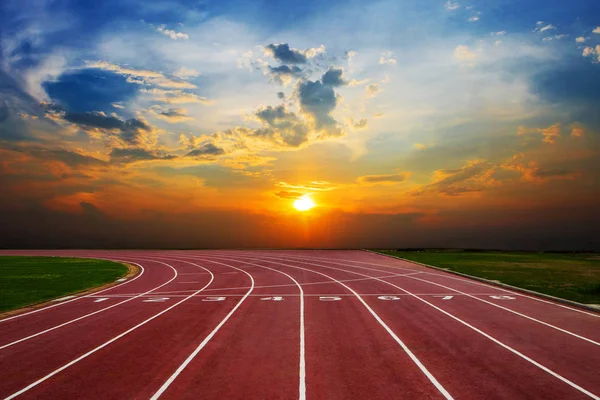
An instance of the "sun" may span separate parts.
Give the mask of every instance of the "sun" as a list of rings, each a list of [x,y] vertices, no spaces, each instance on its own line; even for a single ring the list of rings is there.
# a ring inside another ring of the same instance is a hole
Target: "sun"
[[[294,201],[293,205],[297,210],[302,212],[307,211],[311,209],[315,206],[315,204],[309,196],[305,195]]]

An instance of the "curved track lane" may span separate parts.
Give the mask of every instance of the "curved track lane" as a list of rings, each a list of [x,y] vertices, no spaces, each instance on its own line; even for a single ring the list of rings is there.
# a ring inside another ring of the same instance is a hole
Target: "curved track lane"
[[[358,251],[0,251],[4,254],[53,255],[110,259],[139,264],[140,272],[123,283],[92,294],[78,296],[0,320],[0,398],[105,399],[389,399],[393,398],[416,399],[600,399],[600,386],[596,366],[600,364],[600,315],[406,262]]]

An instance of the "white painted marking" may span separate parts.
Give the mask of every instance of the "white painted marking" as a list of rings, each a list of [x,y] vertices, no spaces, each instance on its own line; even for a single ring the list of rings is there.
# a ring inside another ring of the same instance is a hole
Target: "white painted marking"
[[[283,301],[284,299],[283,297],[279,296],[275,296],[273,297],[266,297],[259,299],[262,300],[279,301]]]
[[[379,300],[390,301],[400,300],[400,297],[394,296],[389,296],[383,295],[385,296],[379,296],[378,298]]]
[[[380,281],[413,296],[414,297],[419,300],[441,312],[460,323],[466,326],[494,342],[500,346],[513,353],[560,380],[579,391],[596,400],[600,400],[600,396],[594,394],[543,365],[532,359],[515,349],[501,342],[495,338],[448,312],[420,297],[415,295],[408,291],[392,283],[391,283],[378,278],[376,280]],[[360,273],[322,265],[305,262],[302,263],[317,266],[324,268],[337,270],[358,275],[365,275]],[[361,267],[350,266],[357,268],[361,268]],[[369,268],[362,268],[365,269],[373,270]]]
[[[503,295],[492,295],[488,297],[498,300],[515,300],[515,297]]]
[[[342,300],[342,298],[337,296],[320,296],[319,299],[321,301],[338,301]]]
[[[75,298],[77,296],[66,296],[64,297],[52,300],[54,302],[59,302]]]
[[[63,302],[49,306],[41,308],[28,312],[16,315],[8,318],[0,319],[0,323],[19,318],[32,314],[44,311],[59,306],[81,299],[85,298],[117,288],[128,284],[134,281],[143,275],[145,270],[142,266],[138,264],[133,262],[129,262],[141,268],[141,272],[132,279],[124,283],[117,285],[95,292],[91,294],[79,297]],[[77,258],[96,259],[121,262],[128,262],[126,261],[115,259],[96,258],[90,257],[79,257]]]
[[[265,262],[269,262],[319,274],[341,285],[354,294],[363,305],[379,323],[398,344],[420,369],[430,381],[447,400],[453,400],[453,398],[412,352],[404,343],[375,312],[362,298],[358,293],[348,286],[330,276],[320,272],[309,269],[282,263],[283,262],[275,262],[258,258],[252,258]],[[341,301],[341,298],[336,299]]]
[[[588,315],[596,318],[600,318],[600,314],[586,311],[548,300],[519,293],[488,284],[473,280],[470,280],[453,275],[422,271],[421,273],[430,275],[444,277],[442,278],[455,280],[474,285],[483,286],[508,293],[512,295],[530,299],[536,301],[549,304],[553,306],[564,308],[575,312]],[[343,260],[343,261],[362,264],[372,265],[401,270],[409,271],[409,269],[393,265],[379,264],[371,262],[366,262],[351,260]],[[285,256],[289,258],[312,259],[329,262],[333,264],[343,265],[358,268],[357,266],[346,264],[342,264],[331,261],[331,259],[321,257],[293,256]],[[401,258],[396,258],[397,260],[407,262],[412,262]]]
[[[48,332],[52,331],[81,320],[104,311],[120,305],[149,293],[169,283],[177,277],[177,271],[171,266],[167,264],[163,263],[171,268],[174,272],[174,276],[168,281],[144,293],[131,298],[101,309],[66,322],[47,329],[17,340],[4,345],[0,346],[0,350],[12,346],[16,344],[44,334]],[[91,298],[91,295],[86,296]],[[132,282],[132,280],[128,282]]]
[[[110,298],[105,297],[103,298],[96,298],[98,299],[94,300],[94,303],[99,303],[107,300]]]
[[[223,301],[227,298],[225,297],[207,297],[204,299],[202,299],[202,301],[211,302]]]
[[[305,339],[304,297],[305,295],[300,283],[290,275],[279,270],[265,266],[256,264],[251,264],[257,267],[270,270],[284,275],[291,279],[298,288],[300,301],[300,335],[299,333],[300,340],[299,363],[299,400],[306,400],[306,384]],[[227,260],[236,261],[238,260],[222,257],[218,257]],[[247,272],[241,271],[247,274]]]
[[[445,296],[441,299],[444,300],[449,300],[453,298],[455,296],[449,295]]]
[[[168,298],[170,297],[156,297],[154,298],[150,298],[146,300],[143,300],[143,302],[163,302],[170,299]]]
[[[119,278],[121,279],[117,279],[116,282],[122,282],[128,280],[125,278]]]
[[[32,383],[26,387],[12,394],[3,400],[10,400],[28,391],[59,373],[92,354],[100,350],[126,335],[140,327],[157,318],[175,307],[191,298],[198,293],[199,293],[211,284],[214,280],[214,276],[211,272],[211,280],[202,288],[197,291],[193,294],[183,299],[164,310],[147,319],[126,331],[113,338],[108,341],[57,369],[48,374],[42,378]]]
[[[513,310],[500,305],[475,296],[476,295],[494,296],[489,294],[466,293],[456,289],[443,285],[439,283],[416,277],[411,274],[406,274],[410,279],[417,280],[448,289],[477,300],[512,313],[557,330],[595,345],[600,346],[600,342],[582,336],[575,333]],[[485,284],[472,280],[468,280],[452,276],[426,272],[426,274],[443,277],[448,279],[455,280],[466,283],[473,284],[502,291],[516,297],[521,297],[534,300],[564,308],[584,314],[600,318],[600,314],[594,314],[581,310],[573,308],[560,304],[515,292]],[[330,263],[349,267],[356,268],[385,273],[386,271],[335,262],[329,261]],[[356,263],[392,267],[386,265],[347,260]],[[404,268],[397,267],[399,270]],[[378,277],[377,279],[387,277]],[[286,257],[291,258],[291,256]]]
[[[193,359],[205,346],[241,305],[254,288],[254,280],[252,276],[244,271],[251,279],[251,287],[246,294],[227,315],[200,344],[187,358],[167,380],[151,398],[151,400],[155,400],[159,398],[186,367]],[[211,262],[231,267],[236,269],[238,269],[232,266],[209,260]]]

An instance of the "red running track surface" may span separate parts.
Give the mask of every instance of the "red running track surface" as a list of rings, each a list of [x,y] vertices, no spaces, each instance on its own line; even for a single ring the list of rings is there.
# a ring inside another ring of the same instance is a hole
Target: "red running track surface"
[[[600,399],[600,314],[525,295],[406,262],[362,251],[1,251],[0,254],[51,255],[103,258],[135,263],[142,267],[136,276],[101,292],[57,301],[47,306],[0,319],[0,398],[13,399],[486,399]]]

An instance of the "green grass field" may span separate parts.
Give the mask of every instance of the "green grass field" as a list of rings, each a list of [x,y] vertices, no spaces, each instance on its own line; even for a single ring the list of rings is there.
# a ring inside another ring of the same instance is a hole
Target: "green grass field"
[[[382,253],[415,261],[486,279],[497,280],[503,283],[578,302],[592,304],[600,304],[600,254],[568,254],[546,253],[502,252],[486,252],[451,250],[400,251],[377,250]]]
[[[112,282],[126,274],[129,270],[125,265],[110,261],[87,259],[52,257],[4,256],[0,256],[0,312],[4,312],[66,295]]]

